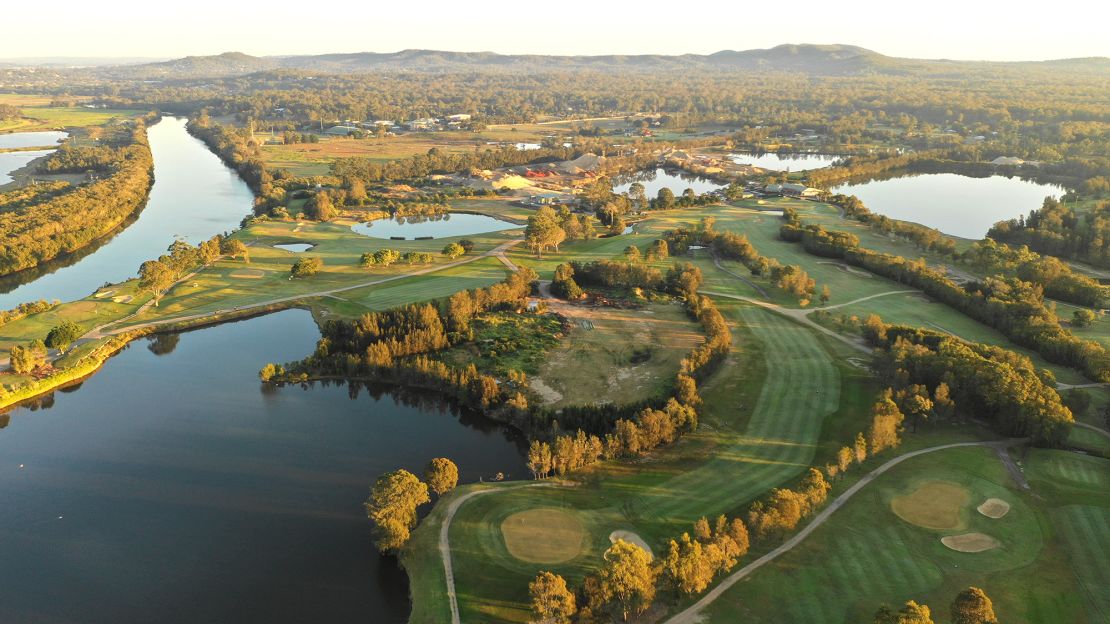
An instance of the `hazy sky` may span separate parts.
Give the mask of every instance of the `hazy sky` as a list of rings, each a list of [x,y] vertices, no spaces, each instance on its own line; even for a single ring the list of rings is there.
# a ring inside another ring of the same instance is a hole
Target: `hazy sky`
[[[766,48],[783,43],[843,43],[864,46],[888,55],[927,58],[1026,60],[1087,56],[1110,56],[1110,38],[1106,34],[1110,5],[1104,0],[883,0],[799,0],[768,2],[706,0],[695,2],[546,0],[502,2],[424,0],[420,2],[349,2],[205,0],[178,2],[102,0],[12,1],[0,11],[0,58],[56,56],[172,57],[239,51],[257,55],[277,55],[367,51],[388,52],[411,48],[510,53],[570,54],[709,53],[724,49]]]

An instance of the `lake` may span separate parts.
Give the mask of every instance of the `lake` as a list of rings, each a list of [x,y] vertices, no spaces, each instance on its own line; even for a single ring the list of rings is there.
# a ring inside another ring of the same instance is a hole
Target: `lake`
[[[364,223],[357,224],[351,228],[357,233],[370,237],[389,239],[393,237],[402,237],[406,239],[412,239],[425,237],[436,238],[454,237],[520,228],[524,226],[483,215],[464,213],[448,213],[444,215],[400,217],[393,219],[379,219]]]
[[[37,131],[35,132],[20,132],[5,134],[0,134],[0,149],[8,149],[47,146],[55,145],[69,136],[65,131]]]
[[[1019,216],[1041,207],[1044,198],[1051,195],[1057,196],[1065,192],[1062,187],[1000,176],[977,178],[951,173],[940,173],[893,178],[862,183],[841,185],[831,189],[835,193],[856,195],[873,212],[935,228],[947,234],[970,239],[981,239],[995,222]]]
[[[14,409],[0,436],[0,622],[80,622],[84,624],[228,622],[270,624],[317,622],[405,622],[409,613],[407,579],[394,560],[377,555],[362,505],[377,475],[401,467],[420,473],[430,457],[447,456],[459,465],[461,483],[503,472],[517,479],[527,475],[516,436],[470,412],[458,414],[429,398],[418,408],[386,394],[353,393],[346,385],[263,388],[256,373],[265,362],[285,362],[311,354],[319,334],[307,311],[291,310],[245,321],[134,342],[79,387],[55,393],[50,407]]]
[[[767,152],[762,154],[746,153],[735,153],[729,155],[729,159],[738,164],[745,164],[776,171],[803,171],[823,168],[831,165],[841,157],[833,155],[801,153],[783,153]]]
[[[166,117],[147,130],[154,161],[155,179],[147,204],[136,220],[116,234],[69,257],[0,280],[0,309],[9,309],[20,303],[41,299],[66,301],[86,297],[106,282],[118,282],[136,275],[140,263],[160,256],[177,237],[195,244],[216,234],[235,229],[243,217],[252,212],[253,194],[245,183],[200,141],[186,132],[185,119]]]
[[[302,253],[315,247],[315,244],[303,243],[283,243],[279,244],[274,244],[273,247],[295,253]]]
[[[693,188],[696,193],[700,194],[719,189],[725,186],[708,179],[684,173],[677,173],[661,168],[630,175],[621,176],[614,179],[614,193],[625,193],[634,182],[639,182],[645,187],[645,191],[648,198],[655,198],[659,190],[665,187],[670,188],[677,198],[686,188]]]
[[[25,166],[31,161],[42,156],[49,154],[55,150],[50,149],[45,150],[38,150],[7,152],[0,152],[0,185],[7,184],[13,180],[11,173]]]

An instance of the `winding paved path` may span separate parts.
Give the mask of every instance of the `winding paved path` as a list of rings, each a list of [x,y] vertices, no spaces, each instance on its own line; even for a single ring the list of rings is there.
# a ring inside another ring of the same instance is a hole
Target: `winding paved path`
[[[870,354],[871,350],[860,340],[853,339],[831,330],[809,319],[808,315],[812,310],[785,308],[777,304],[772,303],[749,297],[712,291],[700,290],[701,294],[738,300],[753,304],[767,309],[782,315],[810,328],[841,341],[859,351]]]
[[[292,295],[246,305],[183,316],[155,320],[113,329],[108,328],[135,317],[149,307],[150,301],[134,314],[94,328],[84,335],[81,340],[95,339],[137,329],[141,329],[215,316],[232,312],[240,312],[263,308],[282,303],[315,297],[332,296],[339,293],[436,272],[493,256],[505,260],[504,251],[521,242],[524,239],[514,239],[498,246],[482,254],[452,262],[362,283],[319,291]]]
[[[921,455],[954,448],[978,446],[1005,447],[1018,443],[1015,441],[998,441],[994,442],[970,442],[949,444],[918,450],[898,456],[888,461],[869,473],[828,504],[807,526],[778,547],[726,577],[716,586],[691,606],[667,620],[664,624],[696,624],[702,621],[701,612],[735,584],[768,563],[791,550],[803,541],[848,501],[853,496],[876,478],[902,462]]]

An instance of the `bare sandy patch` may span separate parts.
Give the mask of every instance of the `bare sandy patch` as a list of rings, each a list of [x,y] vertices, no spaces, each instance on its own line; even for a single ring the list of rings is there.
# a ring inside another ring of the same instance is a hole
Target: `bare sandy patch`
[[[94,294],[94,297],[99,299],[107,297],[111,295],[116,291],[112,290],[107,290],[105,291],[101,291]]]
[[[1000,547],[1001,543],[991,536],[981,533],[974,532],[958,535],[942,537],[941,542],[947,547],[958,552],[971,553],[976,553],[994,549]]]
[[[552,404],[557,402],[564,398],[562,394],[547,384],[541,379],[537,377],[533,377],[528,380],[530,388],[539,394],[544,403]]]
[[[257,269],[238,269],[229,273],[229,277],[241,279],[260,279],[265,276],[265,272]]]
[[[1006,515],[1010,510],[1010,504],[1002,499],[994,498],[989,498],[977,507],[977,511],[984,516],[994,519],[999,519]]]
[[[622,540],[633,544],[643,549],[654,559],[654,554],[651,548],[638,534],[625,530],[616,530],[609,534],[609,539],[611,543],[616,543],[617,540]]]
[[[112,297],[112,301],[116,303],[129,303],[134,298],[130,295],[122,295],[118,296]]]

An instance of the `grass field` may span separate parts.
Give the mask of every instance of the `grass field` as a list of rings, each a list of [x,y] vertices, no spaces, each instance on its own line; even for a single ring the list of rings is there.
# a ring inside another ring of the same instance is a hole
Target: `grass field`
[[[1083,619],[1074,578],[1061,551],[1049,542],[1051,532],[1037,499],[1016,489],[992,449],[977,448],[947,450],[906,461],[868,486],[802,544],[730,590],[706,611],[707,622],[780,621],[835,624],[866,621],[882,603],[895,605],[911,599],[930,604],[936,613],[944,614],[956,593],[971,583],[984,588],[993,599],[998,616],[1005,622],[1061,622],[1096,621]],[[892,501],[934,480],[944,480],[967,490],[971,496],[960,512],[963,528],[947,530],[926,529],[901,520],[891,509]],[[978,530],[1001,541],[1001,548],[973,554],[956,552],[941,545],[940,536]],[[1010,502],[1012,511],[998,520],[976,513],[975,506],[990,496]]]
[[[21,131],[31,131],[103,125],[117,119],[129,118],[144,114],[147,111],[116,109],[91,109],[80,107],[22,107],[24,118],[0,122],[0,132]]]

